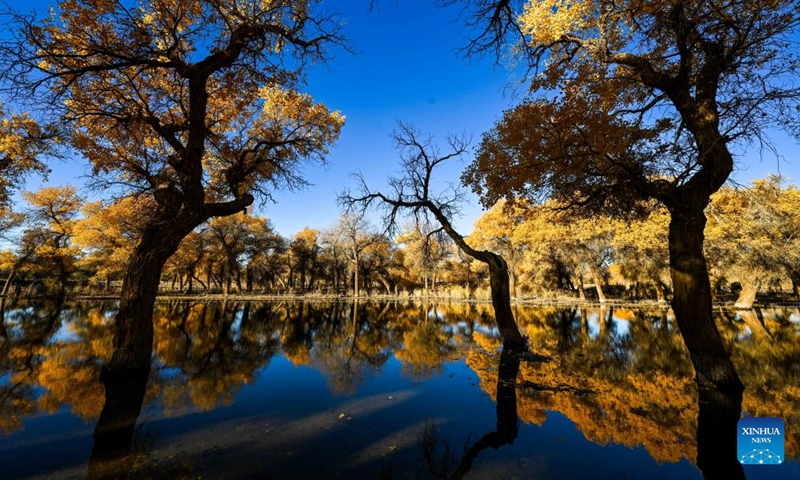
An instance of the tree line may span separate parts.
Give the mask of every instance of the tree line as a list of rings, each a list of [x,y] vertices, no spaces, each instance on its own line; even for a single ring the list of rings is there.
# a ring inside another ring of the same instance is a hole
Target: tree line
[[[265,217],[244,212],[214,219],[189,233],[166,263],[160,280],[162,291],[190,294],[208,293],[442,296],[458,298],[486,298],[488,294],[488,267],[460,252],[450,239],[408,222],[393,238],[358,215],[344,213],[334,225],[324,229],[305,228],[288,238],[279,234]],[[605,216],[589,219],[575,218],[549,202],[534,206],[500,201],[478,219],[467,239],[476,247],[500,253],[508,264],[511,291],[516,298],[575,296],[580,300],[616,298],[666,300],[671,289],[667,245],[668,214],[657,208],[641,219],[629,220]],[[84,201],[73,187],[65,186],[24,193],[28,208],[1,212],[6,237],[17,246],[0,252],[0,274],[4,293],[48,293],[63,297],[69,291],[87,294],[117,293],[129,259],[149,211],[149,199],[128,197],[109,204]],[[796,296],[800,287],[800,251],[795,233],[800,226],[800,191],[793,185],[783,185],[780,176],[755,181],[747,188],[725,187],[713,196],[708,212],[705,248],[715,291],[721,298],[736,298],[736,305],[746,308],[753,304],[757,292],[790,290]]]
[[[672,305],[700,382],[734,392],[743,390],[712,317],[712,288],[704,243],[709,201],[727,183],[737,160],[749,149],[778,150],[769,135],[777,128],[798,137],[799,6],[797,0],[617,2],[598,0],[567,4],[561,1],[497,0],[442,1],[459,4],[470,36],[464,51],[468,56],[514,54],[520,66],[528,69],[528,93],[483,135],[475,157],[462,178],[488,208],[501,199],[521,199],[534,206],[551,201],[581,217],[641,217],[657,204],[668,212],[667,239]],[[6,111],[1,127],[3,155],[0,167],[8,175],[0,189],[12,188],[26,171],[45,168],[41,157],[60,153],[52,145],[70,146],[91,164],[93,184],[151,203],[122,280],[114,355],[108,370],[143,369],[152,339],[152,313],[162,273],[184,238],[211,219],[243,213],[258,198],[267,200],[275,189],[303,185],[299,163],[322,160],[342,129],[344,117],[303,93],[308,64],[326,60],[328,49],[342,46],[340,23],[314,3],[301,0],[259,2],[156,0],[137,10],[119,0],[61,1],[50,16],[40,19],[9,11],[8,34],[0,43],[0,87],[17,104],[39,113],[37,118]],[[433,220],[465,254],[488,266],[496,320],[511,344],[523,344],[509,307],[508,262],[493,251],[476,249],[450,224],[459,196],[437,196],[428,189],[434,166],[465,151],[466,143],[451,138],[452,153],[439,154],[428,138],[402,126],[396,139],[405,175],[390,183],[390,192],[378,192],[365,185],[349,201],[359,204],[383,203],[392,224],[399,209]],[[603,272],[584,262],[589,276],[597,278]],[[229,261],[223,283],[232,283],[233,266]],[[353,269],[353,286],[358,290],[360,269]],[[358,265],[362,249],[352,253]]]

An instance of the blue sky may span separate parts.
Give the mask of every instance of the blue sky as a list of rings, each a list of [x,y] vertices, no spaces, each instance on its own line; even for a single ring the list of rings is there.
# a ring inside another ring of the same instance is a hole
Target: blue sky
[[[276,204],[269,204],[258,213],[270,218],[281,234],[289,236],[306,226],[322,229],[334,224],[340,214],[335,195],[352,182],[348,175],[360,170],[371,186],[382,187],[387,176],[397,171],[397,153],[392,149],[390,134],[397,121],[407,122],[442,139],[449,132],[470,132],[474,135],[473,146],[507,108],[519,101],[519,76],[508,66],[495,66],[492,59],[465,59],[456,51],[465,45],[467,30],[459,21],[459,8],[437,9],[430,0],[384,0],[370,11],[368,0],[327,1],[347,22],[344,32],[356,54],[333,50],[330,64],[313,68],[308,77],[307,91],[330,108],[342,111],[347,120],[339,141],[332,150],[326,167],[306,166],[303,171],[312,186],[300,192],[275,192]],[[769,153],[761,160],[755,148],[740,160],[733,178],[742,183],[779,171],[795,183],[800,182],[800,148],[790,139],[776,134],[778,149],[785,158],[781,164]],[[47,184],[83,183],[79,177],[89,171],[83,161],[75,160],[54,166]],[[470,195],[463,216],[455,224],[467,234],[481,212],[476,198]],[[441,183],[458,181],[464,163],[453,162],[440,171],[437,180]],[[15,8],[44,12],[49,1],[16,2]],[[33,180],[28,188],[36,188],[41,182]]]

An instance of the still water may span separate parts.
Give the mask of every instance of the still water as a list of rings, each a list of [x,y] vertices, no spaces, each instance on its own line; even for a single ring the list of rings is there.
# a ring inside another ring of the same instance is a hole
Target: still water
[[[719,325],[747,389],[740,403],[707,395],[695,386],[690,361],[669,311],[618,308],[516,308],[517,318],[537,356],[522,357],[502,353],[488,306],[405,303],[307,303],[165,302],[157,304],[152,368],[144,377],[107,387],[100,381],[101,366],[110,358],[114,303],[73,303],[61,309],[43,302],[6,306],[0,330],[0,478],[72,478],[128,476],[132,478],[262,478],[273,479],[360,478],[677,479],[724,478],[743,474],[729,445],[734,445],[738,416],[781,417],[785,423],[785,461],[780,465],[743,466],[746,479],[800,479],[800,314],[795,307],[718,313]]]

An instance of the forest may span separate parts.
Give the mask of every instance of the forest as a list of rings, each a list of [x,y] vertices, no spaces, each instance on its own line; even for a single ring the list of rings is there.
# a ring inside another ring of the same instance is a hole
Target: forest
[[[160,282],[162,294],[197,294],[433,297],[488,300],[488,272],[484,265],[460,252],[449,238],[432,232],[434,227],[407,222],[394,237],[359,214],[343,213],[335,224],[323,229],[306,228],[287,239],[277,233],[266,218],[245,212],[213,219],[190,233],[166,263]],[[578,220],[547,202],[534,207],[500,201],[481,216],[467,238],[474,247],[501,253],[508,263],[512,293],[516,299],[647,300],[666,302],[670,294],[669,258],[667,248],[668,212],[660,207],[635,220],[603,216]],[[149,209],[147,199],[126,198],[115,203],[85,202],[74,187],[64,186],[23,193],[27,204],[3,210],[3,228],[17,246],[0,252],[0,273],[4,295],[118,295],[126,266]],[[800,191],[777,176],[739,187],[726,187],[714,194],[706,211],[705,252],[716,298],[746,309],[754,304],[758,292],[774,300],[796,300],[800,286],[800,246],[796,233],[800,227]]]
[[[166,463],[206,475],[251,478],[274,468],[295,478],[391,478],[395,467],[408,474],[409,461],[384,462],[391,452],[410,458],[412,444],[419,446],[419,478],[464,478],[487,447],[497,450],[528,434],[547,459],[505,458],[504,464],[558,478],[589,477],[597,468],[558,464],[560,440],[620,466],[638,464],[620,447],[644,446],[643,475],[661,477],[663,459],[674,461],[674,478],[743,479],[753,463],[785,464],[779,478],[797,478],[796,373],[800,285],[800,191],[790,176],[800,132],[800,0],[439,0],[431,4],[366,0],[362,4],[309,0],[57,0],[38,9],[0,7],[0,275],[1,427],[22,437],[0,440],[0,456],[37,443],[55,421],[58,454],[39,464],[28,449],[15,475],[31,476],[68,467],[75,449],[80,478],[134,477],[141,464],[158,472],[157,444],[173,449]],[[324,224],[308,225],[288,236],[279,232],[265,208],[284,192],[310,191],[313,175],[348,169],[349,179],[336,185],[337,212]],[[446,58],[435,46],[459,37],[456,57],[478,76],[480,63],[513,75],[517,92],[489,108],[479,102],[481,79],[434,70]],[[753,413],[786,422],[787,448],[737,445],[737,421]],[[360,32],[368,35],[362,46],[413,51],[414,57],[391,67],[377,59],[336,70],[341,57],[358,57]],[[61,161],[83,169],[82,185],[51,180],[37,187]],[[777,163],[779,174],[740,175],[766,158]],[[449,104],[426,92],[444,83],[462,95]],[[368,115],[379,104],[393,112],[394,129]],[[468,208],[484,209],[469,232],[457,221]],[[156,437],[159,425],[196,439],[181,447],[177,436]],[[306,461],[345,445],[347,458]],[[377,135],[388,135],[393,151],[370,149]],[[346,165],[328,162],[350,141]],[[460,129],[477,116],[484,123],[479,133]],[[405,418],[382,414],[406,401]],[[436,301],[466,309],[448,317]],[[91,432],[72,421],[98,418]],[[450,420],[470,427],[441,434]],[[338,437],[334,424],[361,433]],[[489,423],[476,424],[478,411],[490,411]],[[401,96],[400,85],[415,90],[414,101]],[[319,390],[320,372],[330,380],[327,393]],[[285,438],[294,449],[282,450],[272,442]],[[449,446],[466,437],[462,453]],[[362,21],[348,30],[348,16]]]

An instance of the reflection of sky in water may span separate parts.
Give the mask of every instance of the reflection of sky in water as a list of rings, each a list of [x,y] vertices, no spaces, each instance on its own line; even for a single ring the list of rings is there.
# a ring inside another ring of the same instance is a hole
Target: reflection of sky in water
[[[63,324],[56,332],[51,339],[51,343],[64,343],[68,342],[81,341],[80,337],[77,333],[74,328],[71,324]]]
[[[614,317],[614,321],[616,322],[615,328],[617,337],[622,337],[628,334],[630,327],[630,322],[627,320],[621,319]]]
[[[743,330],[740,332],[736,334],[737,341],[738,340],[742,340],[747,339],[751,337],[753,333],[749,326],[744,326]]]
[[[606,332],[614,332],[614,338],[620,338],[628,334],[630,327],[630,323],[628,320],[619,318],[615,316],[609,321],[607,321],[605,326]],[[599,337],[601,329],[600,316],[598,313],[589,313],[587,317],[590,338],[595,339]]]
[[[434,423],[456,457],[462,457],[465,444],[471,445],[497,427],[497,406],[494,402],[494,384],[488,385],[465,361],[446,362],[440,373],[428,378],[411,378],[402,362],[393,356],[375,369],[365,368],[352,394],[332,391],[329,364],[295,365],[282,355],[273,356],[256,372],[251,383],[237,385],[230,405],[223,404],[204,412],[187,403],[165,411],[161,399],[145,405],[138,424],[153,435],[148,460],[159,461],[153,469],[176,458],[198,467],[192,476],[215,478],[250,467],[255,478],[267,472],[275,478],[375,478],[388,464],[396,468],[395,477],[415,478],[413,469],[420,464],[420,433],[425,422]],[[475,460],[471,478],[586,478],[701,479],[700,471],[685,458],[675,463],[657,463],[643,446],[591,442],[564,413],[548,409],[540,426],[520,420],[519,434],[513,444],[484,450]],[[85,477],[85,462],[91,450],[93,420],[84,421],[72,415],[67,405],[52,415],[38,415],[25,421],[25,429],[8,437],[0,436],[0,464],[10,478],[32,476],[59,470],[62,477]],[[800,463],[794,459],[781,467],[748,471],[748,480],[800,478]],[[642,331],[626,319],[615,317],[604,327],[608,335],[636,337]],[[181,369],[161,364],[152,374],[173,389],[180,390]],[[497,338],[497,329],[464,321],[439,327],[444,331],[469,331],[472,325],[479,331]],[[597,339],[600,333],[600,314],[588,311],[589,336]],[[78,340],[67,326],[56,332],[57,341]],[[233,330],[239,339],[242,312],[237,310]],[[0,386],[9,381],[9,374],[0,378]],[[358,363],[346,364],[358,374]],[[661,321],[640,316],[638,321]],[[570,328],[581,328],[576,318]],[[590,415],[603,415],[597,408]]]
[[[600,330],[600,317],[598,313],[587,314],[587,321],[589,329],[589,334],[590,338],[595,339],[599,336]]]

